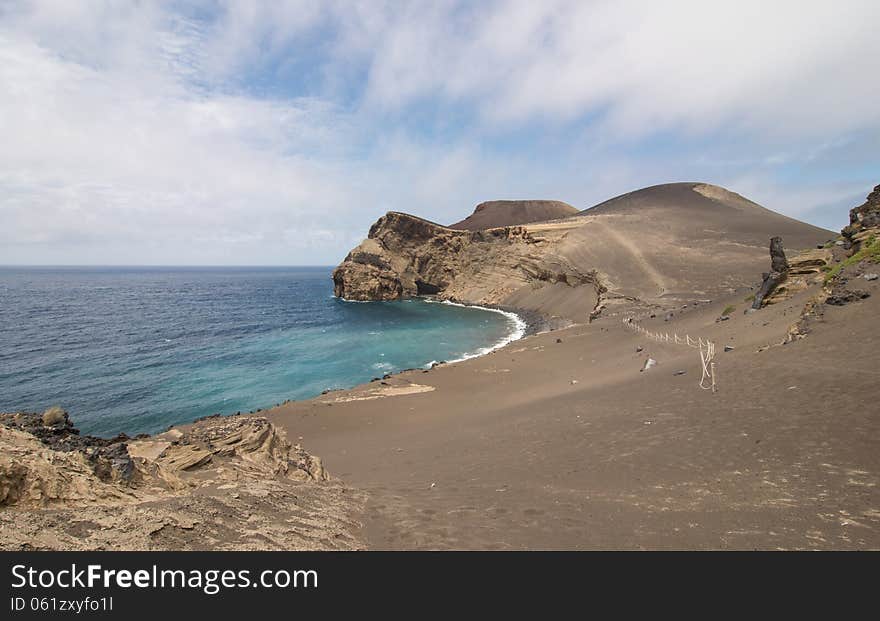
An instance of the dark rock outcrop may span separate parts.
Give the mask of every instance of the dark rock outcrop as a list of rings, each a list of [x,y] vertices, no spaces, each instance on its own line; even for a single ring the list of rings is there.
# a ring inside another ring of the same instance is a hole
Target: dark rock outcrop
[[[816,250],[812,253],[826,253],[825,264],[819,268],[828,272],[823,278],[823,288],[806,303],[797,321],[789,327],[785,343],[804,338],[811,330],[811,325],[823,316],[826,305],[835,306],[842,306],[871,297],[870,292],[860,289],[850,289],[848,285],[851,277],[859,274],[857,253],[869,251],[871,247],[864,247],[862,243],[880,235],[880,184],[871,191],[864,204],[850,210],[850,224],[841,231],[845,241],[844,245],[839,240],[834,246],[844,246],[848,252],[847,258],[837,257],[837,263],[832,266],[833,253],[840,250],[830,248],[831,244],[824,244],[821,250]],[[815,269],[815,264],[801,266],[800,271],[804,272],[811,268]]]
[[[79,430],[75,428],[66,411],[58,407],[51,407],[42,414],[30,413],[0,414],[0,425],[31,434],[47,447],[55,451],[80,453],[91,467],[95,475],[102,481],[113,481],[127,484],[131,483],[136,471],[135,466],[127,450],[127,441],[131,439],[125,433],[112,438],[103,438],[80,434]]]
[[[824,277],[824,270],[828,269],[834,258],[831,250],[826,248],[806,250],[787,258],[783,247],[781,238],[775,237],[771,242],[770,252],[771,256],[771,271],[763,274],[763,280],[750,310],[756,310],[764,306],[785,301],[795,294],[821,282]]]
[[[775,272],[784,273],[788,271],[790,266],[785,253],[782,241],[782,238],[777,236],[770,239],[771,271]]]
[[[854,208],[850,211],[850,224],[842,230],[842,234],[848,241],[852,245],[858,250],[858,246],[867,236],[869,229],[880,229],[880,185],[877,185],[867,197],[865,202],[861,205]]]
[[[866,291],[858,289],[850,289],[843,287],[837,288],[837,286],[826,299],[826,303],[832,305],[841,306],[870,297],[870,293]]]
[[[63,451],[83,450],[107,447],[130,439],[126,434],[120,434],[111,438],[104,438],[86,435],[81,435],[65,411],[57,407],[52,407],[42,414],[25,412],[17,413],[0,413],[0,425],[13,429],[24,431],[31,434],[52,450]]]
[[[760,309],[763,305],[765,299],[786,279],[789,269],[789,265],[784,250],[781,238],[777,236],[770,239],[771,271],[763,274],[763,281],[758,291],[755,295],[752,307],[754,309]]]

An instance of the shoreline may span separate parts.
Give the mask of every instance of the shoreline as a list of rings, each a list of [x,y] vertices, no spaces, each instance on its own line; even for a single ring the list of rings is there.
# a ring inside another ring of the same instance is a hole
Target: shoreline
[[[233,411],[220,410],[204,414],[199,414],[159,428],[152,432],[134,431],[129,428],[110,431],[89,431],[81,437],[104,441],[117,439],[123,437],[132,438],[162,434],[174,428],[187,426],[210,418],[260,414],[283,405],[320,398],[324,394],[356,389],[380,379],[391,377],[416,369],[429,370],[435,366],[458,363],[487,355],[536,332],[542,324],[534,317],[523,318],[526,312],[507,308],[493,307],[442,300],[436,300],[418,296],[411,299],[426,303],[436,303],[475,309],[503,315],[512,323],[506,335],[494,342],[470,350],[460,357],[449,360],[440,360],[432,359],[421,366],[383,372],[379,370],[379,377],[366,378],[344,386],[328,388],[310,395],[297,398],[289,398],[283,397],[276,401],[255,406],[251,409],[241,409]],[[365,304],[373,301],[346,300],[335,296],[331,297],[343,302]],[[35,412],[41,408],[31,408],[7,411]],[[76,411],[72,409],[72,416],[76,419]]]
[[[556,329],[550,326],[550,320],[537,312],[492,305],[482,305],[435,299],[428,296],[415,296],[407,299],[432,304],[442,304],[466,308],[471,308],[503,315],[514,322],[514,329],[510,334],[494,343],[478,349],[473,353],[451,360],[431,360],[422,366],[387,372],[378,377],[346,387],[327,389],[318,394],[301,399],[290,399],[262,408],[239,414],[253,415],[267,412],[282,406],[315,400],[326,394],[352,391],[379,381],[415,371],[427,372],[439,366],[451,365],[480,358],[501,350],[511,344],[527,337]],[[346,303],[368,304],[378,302],[374,300],[349,300],[336,296],[331,297]],[[235,416],[237,413],[221,414],[211,416]],[[192,423],[180,423],[179,425],[186,425]],[[178,425],[171,425],[170,429]]]
[[[870,319],[880,297],[826,312],[826,325],[803,340],[777,347],[813,292],[809,290],[754,314],[734,313],[728,321],[716,322],[725,306],[744,303],[741,291],[677,312],[671,324],[661,316],[644,321],[649,330],[672,329],[712,339],[719,347],[717,395],[699,389],[700,358],[692,348],[652,341],[609,316],[549,333],[535,334],[485,356],[427,371],[415,369],[318,399],[294,402],[264,412],[267,418],[321,459],[330,472],[366,495],[367,503],[354,517],[369,549],[741,549],[862,549],[880,544],[880,529],[869,492],[880,471],[880,454],[876,450],[877,419],[862,404],[880,395],[870,373],[852,373],[844,359],[867,368],[876,357],[868,336],[873,330]],[[858,529],[822,517],[831,507],[859,522]],[[648,356],[658,362],[649,372],[641,371]],[[823,489],[836,490],[832,501],[816,494]],[[817,408],[816,403],[834,403],[834,408]]]
[[[472,308],[504,315],[515,322],[515,328],[512,333],[494,344],[478,349],[475,353],[466,355],[456,359],[440,361],[433,359],[422,366],[387,372],[378,377],[346,387],[330,388],[310,397],[299,399],[287,399],[277,403],[245,412],[217,413],[168,426],[166,432],[177,427],[186,426],[207,418],[264,414],[278,408],[298,403],[307,403],[328,394],[352,391],[368,386],[377,381],[392,378],[415,371],[428,372],[440,366],[446,366],[478,359],[499,351],[510,345],[527,337],[579,325],[573,322],[563,322],[534,311],[497,305],[480,305],[448,300],[433,299],[429,296],[416,296],[408,299],[418,300],[426,303],[451,305],[466,308]],[[376,300],[349,300],[334,295],[333,298],[346,303],[369,304]]]
[[[163,432],[167,432],[174,428],[187,426],[211,418],[263,414],[277,408],[291,404],[312,401],[326,394],[350,391],[369,385],[378,380],[390,378],[417,370],[426,372],[442,365],[450,365],[479,358],[500,350],[509,345],[526,337],[557,329],[550,326],[550,320],[537,312],[498,306],[489,306],[433,299],[423,296],[418,296],[411,299],[434,304],[444,304],[466,308],[472,308],[503,315],[514,322],[515,328],[510,334],[493,344],[480,348],[473,353],[451,360],[431,360],[422,366],[386,372],[380,376],[349,386],[337,388],[328,388],[317,394],[299,399],[288,399],[251,410],[225,413],[221,412],[201,416],[194,419],[169,425]],[[356,300],[349,300],[335,296],[330,297],[348,303],[368,304],[376,301]],[[110,436],[93,436],[100,438],[110,438],[128,434],[124,431]]]
[[[442,304],[464,308],[472,308],[500,314],[513,321],[514,327],[510,334],[500,339],[495,343],[478,349],[473,353],[465,354],[458,358],[446,361],[431,360],[422,368],[429,369],[437,363],[452,364],[480,357],[498,350],[528,335],[529,323],[515,311],[474,304],[469,304],[447,300],[438,300],[422,297],[423,302],[434,304]]]

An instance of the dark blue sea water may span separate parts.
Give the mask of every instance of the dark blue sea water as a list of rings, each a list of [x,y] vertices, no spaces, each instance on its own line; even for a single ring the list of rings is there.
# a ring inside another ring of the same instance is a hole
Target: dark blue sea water
[[[329,268],[5,268],[0,268],[0,411],[39,411],[57,403],[66,409],[82,432],[98,435],[150,433],[212,413],[231,413],[268,407],[284,400],[311,397],[328,388],[349,387],[385,373],[475,355],[509,339],[522,325],[515,317],[483,310],[422,301],[354,303],[333,299]]]

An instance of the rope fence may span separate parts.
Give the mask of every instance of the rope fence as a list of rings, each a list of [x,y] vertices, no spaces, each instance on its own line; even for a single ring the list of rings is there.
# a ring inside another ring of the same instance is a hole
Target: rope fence
[[[640,333],[659,342],[672,343],[698,349],[700,355],[702,374],[699,385],[702,389],[716,392],[716,366],[714,361],[716,349],[714,342],[699,337],[695,340],[686,333],[682,339],[677,333],[672,333],[671,338],[669,332],[653,332],[643,327],[631,317],[623,320],[623,323]]]

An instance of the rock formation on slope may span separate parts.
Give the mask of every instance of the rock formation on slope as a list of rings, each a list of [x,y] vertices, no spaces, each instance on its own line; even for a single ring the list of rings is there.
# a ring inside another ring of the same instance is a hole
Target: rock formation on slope
[[[764,301],[765,305],[784,301],[796,293],[818,283],[824,284],[823,290],[812,302],[819,304],[841,305],[868,297],[868,292],[849,286],[853,278],[870,274],[868,265],[880,261],[880,186],[876,186],[868,196],[866,202],[850,210],[850,224],[840,232],[847,244],[840,248],[841,242],[826,244],[820,248],[801,252],[790,259],[790,267],[785,277],[771,294]]]
[[[451,229],[405,213],[391,212],[380,218],[371,228],[367,239],[351,252],[333,273],[336,296],[353,300],[392,300],[424,294],[466,303],[507,306],[583,322],[609,304],[668,305],[678,300],[711,297],[748,285],[765,260],[767,238],[780,234],[792,248],[808,248],[828,239],[833,233],[777,214],[720,187],[696,183],[676,183],[647,188],[621,196],[563,219],[475,231]]]
[[[840,241],[823,245],[817,249],[801,252],[789,261],[789,269],[785,277],[772,293],[764,299],[764,305],[780,302],[791,298],[794,294],[821,283],[819,290],[807,301],[796,322],[789,327],[785,342],[789,342],[803,338],[811,331],[810,325],[823,316],[826,305],[840,306],[863,300],[871,296],[871,292],[854,285],[871,282],[878,279],[875,269],[880,260],[880,186],[876,186],[868,196],[866,202],[850,211],[850,224],[840,232],[847,244]]]
[[[572,216],[578,212],[577,208],[561,201],[547,200],[496,200],[481,203],[477,205],[473,213],[462,221],[449,225],[451,229],[476,231],[505,226],[511,226],[551,220]]]
[[[80,435],[65,416],[48,424],[37,413],[0,414],[0,549],[272,549],[351,548],[359,545],[349,534],[348,512],[359,498],[329,478],[319,460],[298,446],[291,446],[281,432],[264,418],[248,416],[214,417],[152,437],[102,439]]]
[[[770,241],[771,271],[763,273],[763,280],[755,297],[752,308],[757,309],[761,308],[766,297],[776,289],[776,287],[786,279],[789,271],[789,265],[783,247],[782,238],[778,236],[773,236]]]
[[[770,245],[771,271],[763,273],[763,281],[756,294],[752,306],[753,310],[787,300],[795,294],[823,281],[825,272],[833,262],[834,257],[831,248],[808,249],[793,255],[790,259],[786,257],[782,244],[782,238],[773,237]]]
[[[842,235],[848,243],[848,254],[827,273],[825,286],[827,295],[826,302],[833,305],[843,305],[870,297],[870,292],[853,285],[855,278],[863,278],[863,283],[877,279],[876,264],[880,263],[880,186],[876,186],[868,196],[866,202],[850,211],[850,224],[842,230]]]
[[[850,213],[850,224],[842,230],[842,234],[851,244],[857,246],[871,235],[876,235],[880,228],[880,185],[877,185],[867,197],[865,203],[852,209]]]

